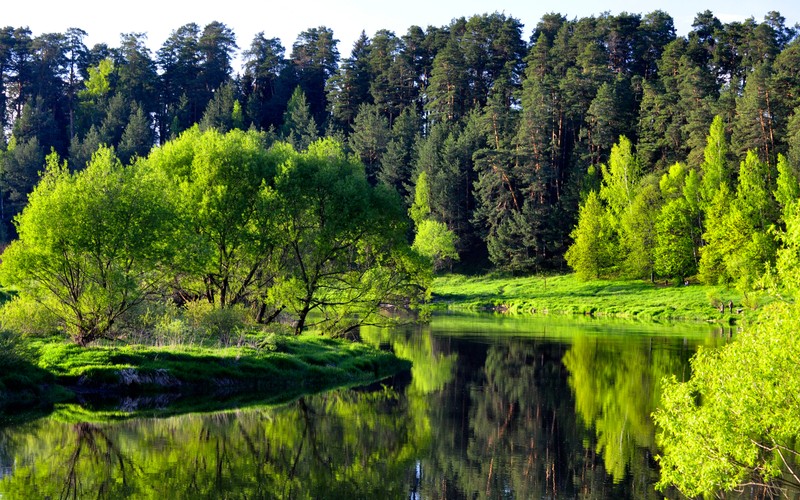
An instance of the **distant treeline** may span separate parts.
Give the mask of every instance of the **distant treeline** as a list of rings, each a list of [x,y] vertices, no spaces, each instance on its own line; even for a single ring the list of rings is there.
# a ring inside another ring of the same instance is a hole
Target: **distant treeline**
[[[178,27],[155,54],[148,50],[144,33],[123,34],[117,47],[83,44],[86,32],[76,28],[33,37],[29,28],[0,28],[0,119],[5,132],[0,153],[0,217],[6,242],[14,237],[13,217],[23,208],[51,149],[67,160],[70,169],[82,169],[101,144],[112,146],[126,163],[199,123],[202,129],[261,129],[302,149],[319,136],[334,136],[363,161],[370,183],[392,185],[411,207],[419,174],[424,174],[427,196],[424,219],[447,227],[457,252],[438,252],[442,266],[457,258],[465,268],[492,267],[513,271],[563,268],[582,200],[599,187],[613,148],[624,135],[635,160],[637,179],[657,179],[676,162],[686,162],[679,184],[692,171],[700,172],[712,120],[719,115],[731,190],[735,190],[739,162],[750,152],[773,172],[782,153],[793,170],[800,166],[800,50],[797,31],[777,12],[768,12],[763,20],[722,23],[709,10],[698,14],[687,37],[677,37],[672,17],[661,10],[642,15],[626,13],[569,20],[564,14],[546,14],[537,24],[529,41],[522,38],[523,24],[516,18],[498,13],[456,19],[443,27],[411,27],[403,35],[384,30],[357,39],[349,57],[341,60],[333,31],[323,26],[301,32],[288,54],[281,41],[259,32],[241,54],[245,66],[237,73],[231,64],[239,49],[234,32],[222,22]],[[664,266],[665,273],[684,274],[686,268]]]

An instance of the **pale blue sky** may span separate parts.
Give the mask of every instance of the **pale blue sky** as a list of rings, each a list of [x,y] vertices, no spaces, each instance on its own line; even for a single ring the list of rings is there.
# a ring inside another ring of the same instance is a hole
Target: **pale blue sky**
[[[0,10],[0,26],[28,26],[35,35],[47,32],[63,32],[70,27],[78,27],[88,32],[87,45],[104,42],[111,46],[118,46],[120,32],[147,32],[150,48],[155,50],[164,42],[171,32],[186,23],[195,22],[201,26],[217,19],[234,30],[239,48],[246,49],[257,32],[264,31],[267,37],[279,37],[289,53],[297,35],[307,28],[325,25],[333,30],[343,57],[348,55],[353,43],[363,29],[370,36],[379,29],[390,29],[401,35],[413,24],[423,27],[447,25],[453,18],[498,11],[517,18],[525,25],[523,35],[526,42],[542,14],[559,11],[570,19],[599,14],[605,10],[615,14],[622,12],[645,13],[660,9],[673,16],[679,36],[689,31],[696,13],[709,8],[723,23],[753,16],[758,22],[771,10],[780,11],[790,26],[800,22],[800,0],[772,0],[755,2],[723,0],[693,2],[682,0],[670,2],[646,0],[564,0],[557,2],[530,0],[497,0],[493,1],[463,0],[456,2],[437,0],[395,0],[391,2],[376,0],[292,0],[255,2],[239,0],[207,1],[136,0],[116,2],[88,0],[5,1]]]

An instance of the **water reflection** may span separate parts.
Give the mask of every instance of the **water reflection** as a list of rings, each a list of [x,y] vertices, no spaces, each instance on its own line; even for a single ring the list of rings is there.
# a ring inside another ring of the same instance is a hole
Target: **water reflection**
[[[390,349],[415,363],[411,373],[369,388],[337,391],[305,397],[285,405],[212,414],[192,414],[168,418],[97,422],[75,421],[76,408],[64,408],[49,417],[0,430],[0,495],[4,498],[518,498],[656,498],[653,429],[649,416],[657,403],[660,378],[670,374],[688,377],[688,359],[699,343],[714,343],[719,337],[693,332],[662,334],[623,324],[573,323],[446,316],[435,318],[431,325],[392,331],[363,330],[364,340]]]

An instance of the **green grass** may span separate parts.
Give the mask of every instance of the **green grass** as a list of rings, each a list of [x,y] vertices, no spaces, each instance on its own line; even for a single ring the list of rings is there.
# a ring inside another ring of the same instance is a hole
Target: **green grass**
[[[275,337],[261,347],[240,347],[218,348],[181,346],[177,347],[111,346],[80,347],[67,341],[51,340],[32,341],[28,346],[26,360],[20,360],[15,374],[0,376],[0,390],[5,389],[4,397],[25,393],[20,403],[35,401],[53,403],[43,394],[42,383],[61,401],[69,400],[64,393],[71,392],[121,395],[126,393],[136,395],[171,392],[183,395],[211,395],[225,393],[233,400],[284,400],[332,387],[365,384],[394,374],[410,367],[408,362],[400,360],[393,355],[363,344],[331,339],[309,334],[297,337]]]
[[[686,286],[666,286],[638,280],[606,280],[580,281],[572,274],[553,276],[510,277],[449,275],[436,278],[433,284],[433,297],[435,306],[455,310],[492,310],[514,314],[558,314],[585,315],[647,320],[680,320],[732,322],[752,317],[754,313],[752,309],[742,306],[743,295],[733,290],[722,287],[693,284]],[[734,302],[734,311],[732,315],[727,308],[723,314],[717,308],[720,302],[727,304],[729,300]],[[743,309],[742,313],[736,313],[739,308]]]

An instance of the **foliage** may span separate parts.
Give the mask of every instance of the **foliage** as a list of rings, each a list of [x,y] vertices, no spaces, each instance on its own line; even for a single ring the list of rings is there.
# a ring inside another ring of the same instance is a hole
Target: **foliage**
[[[751,150],[740,168],[739,189],[726,218],[732,226],[729,238],[741,242],[740,248],[730,248],[730,255],[720,256],[717,261],[743,274],[742,281],[761,276],[763,270],[750,267],[768,264],[774,240],[763,232],[767,221],[775,221],[773,202],[782,205],[781,219],[786,229],[778,232],[777,264],[764,279],[781,298],[762,310],[756,323],[749,326],[733,343],[719,350],[701,350],[692,361],[693,374],[690,380],[680,383],[673,378],[666,380],[661,408],[653,415],[659,427],[658,439],[663,452],[659,458],[662,468],[661,489],[675,484],[687,496],[719,494],[738,489],[743,485],[755,486],[771,496],[786,487],[800,488],[796,471],[797,443],[800,436],[799,409],[794,395],[800,386],[797,374],[797,354],[800,350],[796,333],[800,320],[800,309],[795,300],[798,288],[796,268],[797,241],[796,178],[786,167],[785,159],[779,158],[777,188],[772,199],[765,191],[770,190],[768,168]]]
[[[583,198],[592,188],[600,191],[621,245],[611,273],[642,277],[654,271],[652,251],[638,260],[636,250],[652,237],[652,218],[637,207],[637,215],[626,214],[644,184],[639,180],[660,176],[675,162],[684,162],[700,184],[692,244],[696,260],[709,228],[711,204],[722,184],[735,193],[738,163],[751,151],[772,169],[781,153],[796,163],[798,84],[797,30],[776,11],[759,20],[722,22],[709,11],[699,14],[688,34],[677,37],[672,16],[661,10],[642,14],[606,14],[573,19],[557,14],[545,14],[529,40],[523,40],[523,23],[509,14],[495,13],[455,18],[443,26],[411,27],[403,34],[383,29],[359,36],[348,59],[341,60],[336,34],[326,26],[308,28],[287,44],[258,32],[243,52],[241,72],[232,66],[239,46],[232,28],[216,21],[203,25],[191,22],[175,28],[152,54],[145,33],[123,33],[117,45],[84,46],[86,33],[77,28],[34,36],[28,28],[5,27],[0,34],[0,121],[9,146],[0,155],[0,237],[5,243],[16,237],[12,219],[26,204],[48,152],[55,150],[74,169],[82,169],[101,144],[113,147],[124,164],[194,127],[259,131],[286,140],[299,152],[324,134],[352,148],[365,165],[367,180],[392,185],[410,206],[412,182],[422,170],[429,175],[432,217],[454,233],[460,266],[522,272],[562,269]],[[758,236],[737,259],[735,276],[722,275],[714,258],[701,276],[751,287],[755,281],[749,259],[774,259],[767,241]]]
[[[173,218],[171,208],[153,181],[138,168],[122,166],[111,149],[101,149],[95,154],[87,169],[71,175],[55,155],[51,155],[44,177],[32,194],[29,204],[16,221],[20,237],[5,250],[1,270],[4,282],[33,297],[56,315],[75,342],[83,345],[110,334],[115,322],[129,309],[162,284],[166,276],[158,266],[169,261],[173,250],[170,237]]]
[[[277,166],[289,153],[279,148],[267,151],[262,134],[237,130],[224,134],[212,129],[203,133],[196,127],[187,131],[177,139],[152,152],[144,164],[154,177],[162,179],[163,186],[177,208],[176,235],[181,242],[176,251],[175,265],[178,271],[175,284],[178,294],[185,298],[202,297],[223,308],[242,303],[250,305],[265,295],[264,287],[275,271],[269,267],[277,257],[275,236],[272,230],[270,206],[265,198],[274,178]]]
[[[705,238],[707,244],[701,249],[700,273],[703,280],[707,282],[734,283],[744,291],[751,289],[775,258],[776,247],[774,239],[769,233],[769,228],[777,222],[778,215],[775,201],[772,197],[774,176],[769,165],[760,161],[752,149],[740,166],[739,180],[736,190],[736,198],[728,200],[727,191],[724,184],[715,196],[708,211]]]
[[[571,235],[575,243],[570,247],[565,256],[567,262],[581,279],[587,279],[598,278],[609,273],[613,265],[613,259],[616,252],[616,235],[613,229],[612,224],[598,195],[592,190],[581,207],[579,214],[578,224]]]
[[[430,194],[427,173],[423,171],[418,175],[414,189],[414,201],[409,210],[409,214],[415,225],[415,236],[412,248],[418,253],[433,262],[434,270],[442,268],[446,262],[459,260],[459,255],[456,248],[457,241],[454,233],[443,223],[432,218],[429,200]]]
[[[608,164],[601,165],[602,177],[602,183],[599,195],[606,205],[614,220],[618,221],[633,201],[641,174],[641,167],[633,154],[631,141],[627,137],[621,136],[618,142],[612,148]]]
[[[412,248],[421,255],[429,259],[434,262],[434,269],[441,268],[443,262],[450,260],[458,260],[459,256],[456,250],[456,242],[454,233],[448,229],[446,225],[437,221],[426,219],[421,222],[417,227],[417,231]]]
[[[657,242],[655,260],[655,270],[659,275],[679,278],[682,282],[684,278],[695,274],[697,266],[693,235],[693,224],[694,218],[689,205],[685,198],[681,197],[667,203],[662,209],[656,225]]]
[[[661,407],[653,416],[659,427],[658,440],[663,451],[659,458],[662,469],[661,488],[674,484],[688,497],[734,490],[743,484],[759,484],[768,489],[788,485],[799,486],[794,471],[797,439],[800,434],[799,410],[795,395],[800,388],[796,355],[800,350],[796,333],[800,323],[800,311],[796,305],[775,303],[762,313],[760,322],[740,335],[735,342],[719,350],[701,350],[692,361],[692,379],[682,383],[673,378],[667,380]]]
[[[22,336],[32,336],[41,335],[48,336],[58,333],[60,325],[59,317],[32,296],[25,294],[15,296],[0,307],[0,328],[10,331]]]
[[[626,257],[623,265],[625,274],[635,277],[648,277],[652,280],[658,264],[658,230],[657,221],[662,200],[657,188],[651,184],[646,184],[639,190],[629,208],[623,215],[620,227],[621,231],[620,245]]]
[[[361,163],[345,155],[339,144],[329,139],[312,144],[301,154],[283,142],[269,146],[266,134],[236,130],[226,133],[194,127],[129,167],[123,167],[111,149],[100,149],[86,169],[72,174],[53,156],[45,176],[18,221],[19,238],[5,252],[3,262],[4,282],[18,288],[23,302],[13,301],[5,316],[12,321],[33,298],[54,315],[77,343],[84,345],[98,339],[130,334],[142,339],[144,324],[166,329],[172,338],[214,336],[226,344],[236,339],[238,328],[246,322],[264,323],[295,319],[295,332],[303,332],[309,313],[321,313],[315,325],[334,334],[345,334],[363,322],[377,321],[386,305],[410,307],[423,297],[426,287],[425,263],[407,245],[402,205],[391,187],[369,185]],[[187,324],[136,318],[147,313],[148,307],[138,308],[147,299],[151,303],[174,300],[187,310]]]
[[[415,300],[424,289],[424,273],[407,248],[400,201],[393,191],[382,185],[371,187],[366,179],[363,166],[346,157],[337,143],[331,140],[324,140],[311,145],[308,150],[281,164],[275,182],[274,223],[287,250],[286,272],[281,274],[272,295],[297,316],[296,333],[302,332],[311,311],[321,313],[320,326],[341,334],[350,332],[358,323],[375,320],[383,304]]]
[[[281,130],[281,136],[297,150],[301,151],[305,149],[319,137],[317,124],[312,115],[305,95],[299,85],[294,91],[287,105]]]

